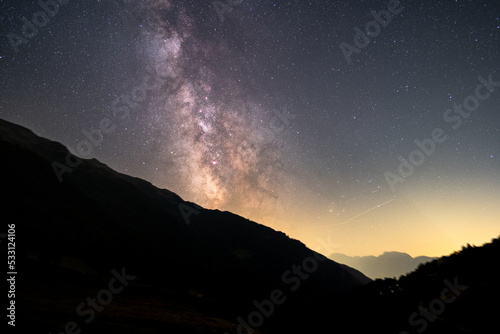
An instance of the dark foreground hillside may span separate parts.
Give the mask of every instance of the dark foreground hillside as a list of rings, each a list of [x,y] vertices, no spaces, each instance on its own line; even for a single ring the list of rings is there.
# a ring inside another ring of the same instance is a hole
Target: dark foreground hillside
[[[368,284],[355,288],[347,293],[311,306],[308,310],[302,309],[293,310],[290,314],[305,320],[295,324],[294,328],[300,330],[319,330],[325,326],[325,319],[331,320],[331,327],[341,333],[393,333],[397,334],[418,333],[453,334],[466,333],[494,333],[498,331],[497,317],[500,312],[500,292],[498,288],[499,280],[500,238],[480,247],[465,246],[460,251],[419,266],[417,270],[399,279],[378,279]],[[306,320],[312,318],[321,319],[316,323]]]
[[[170,191],[156,188],[146,181],[118,173],[96,160],[83,160],[76,166],[76,160],[61,144],[41,138],[21,126],[0,120],[0,149],[2,160],[0,171],[5,196],[2,202],[2,221],[16,225],[17,243],[17,277],[18,326],[29,326],[43,332],[61,332],[70,320],[92,333],[110,332],[129,333],[145,332],[161,333],[171,329],[194,333],[235,331],[238,324],[236,318],[256,310],[253,301],[268,300],[275,289],[283,292],[275,300],[293,299],[299,303],[311,303],[326,296],[332,297],[371,280],[355,270],[335,263],[306,248],[301,242],[288,238],[285,234],[230,213],[204,209],[186,202]],[[108,288],[109,281],[117,276],[112,271],[131,278],[121,290],[117,280]],[[78,306],[92,296],[101,302],[96,306]],[[98,293],[103,289],[120,291],[115,294]],[[56,176],[64,170],[62,183]],[[268,323],[263,321],[258,327],[264,329]],[[298,271],[293,270],[294,266],[305,267]]]
[[[200,208],[167,190],[156,188],[146,181],[118,173],[96,160],[83,160],[59,181],[53,168],[53,163],[67,164],[68,151],[61,144],[38,137],[25,128],[0,120],[0,172],[3,188],[0,250],[7,255],[6,224],[16,224],[16,332],[75,333],[309,333],[317,332],[352,333],[492,333],[497,330],[496,318],[499,313],[498,265],[500,257],[499,239],[481,247],[466,247],[460,252],[422,265],[414,272],[398,279],[371,281],[358,271],[327,259],[308,249],[299,241],[288,238],[285,234],[230,213]],[[0,286],[3,291],[9,291],[4,277]]]

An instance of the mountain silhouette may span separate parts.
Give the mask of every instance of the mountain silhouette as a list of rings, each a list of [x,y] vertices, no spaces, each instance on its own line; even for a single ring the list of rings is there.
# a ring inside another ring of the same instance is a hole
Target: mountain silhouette
[[[75,318],[80,329],[88,325],[75,315],[75,308],[90,295],[95,295],[116,273],[122,270],[136,279],[116,299],[125,301],[109,307],[132,309],[127,295],[138,304],[139,313],[128,318],[112,313],[97,314],[103,321],[92,321],[87,330],[94,333],[118,330],[122,333],[135,332],[140,328],[145,332],[156,332],[157,328],[197,333],[221,330],[234,331],[237,325],[236,318],[254,310],[253,302],[268,299],[272,291],[279,289],[298,303],[308,303],[327,296],[333,297],[372,280],[355,270],[334,262],[309,249],[302,243],[274,230],[231,213],[205,209],[183,200],[173,192],[155,187],[146,181],[116,172],[96,159],[83,159],[76,165],[77,158],[70,155],[62,144],[39,137],[24,127],[0,119],[0,149],[3,162],[0,168],[5,194],[2,213],[4,220],[15,224],[18,237],[17,264],[24,272],[18,279],[18,303],[27,316],[23,322],[40,331],[61,332],[68,321]],[[56,173],[65,167],[64,179],[61,183]],[[153,310],[157,317],[146,315]],[[301,266],[300,273],[295,271],[296,266]]]
[[[386,278],[398,277],[414,271],[419,265],[436,259],[431,257],[421,256],[414,258],[409,255],[410,254],[399,252],[385,252],[379,256],[349,256],[339,253],[334,253],[329,256],[329,258],[336,262],[341,263],[358,270],[362,272],[369,277],[373,279],[378,278]]]
[[[291,331],[296,332],[325,330],[325,328],[334,329],[340,333],[376,333],[405,334],[412,333],[440,334],[493,333],[498,328],[497,317],[500,307],[496,301],[500,299],[500,292],[498,287],[500,248],[500,239],[496,238],[481,247],[463,246],[461,250],[420,265],[416,270],[397,279],[378,279],[365,285],[360,286],[333,298],[327,298],[319,303],[305,307],[296,307],[285,315],[289,318],[302,319],[287,327],[285,319],[277,319],[283,332]]]
[[[371,280],[357,270],[325,258],[282,233],[231,213],[204,209],[182,199],[173,192],[155,187],[147,181],[118,173],[95,159],[82,159],[78,166],[62,144],[39,137],[24,127],[0,119],[0,170],[4,194],[2,198],[2,221],[9,226],[15,225],[17,274],[15,283],[16,329],[50,333],[232,333],[305,333],[326,331],[337,333],[397,333],[456,334],[497,332],[500,294],[498,287],[500,248],[500,238],[480,247],[464,246],[460,251],[419,265],[416,270],[397,279],[390,278]],[[54,169],[54,163],[67,164],[72,164],[60,183]],[[6,255],[8,242],[6,230],[0,233],[0,251]],[[378,257],[386,259],[409,259],[403,254],[391,252]],[[1,291],[8,291],[14,286],[4,279],[0,284]]]

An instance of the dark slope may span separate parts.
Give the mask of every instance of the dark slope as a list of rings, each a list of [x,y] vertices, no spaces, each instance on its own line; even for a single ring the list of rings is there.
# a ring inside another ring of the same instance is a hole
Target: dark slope
[[[294,265],[302,265],[304,259],[319,255],[282,233],[227,212],[200,209],[198,214],[190,216],[188,225],[179,210],[180,205],[194,206],[168,190],[158,189],[146,181],[118,173],[96,160],[84,160],[70,173],[64,173],[64,182],[59,182],[52,166],[53,162],[65,163],[68,152],[63,145],[39,137],[23,127],[0,120],[0,149],[2,160],[0,171],[5,196],[2,202],[2,221],[16,224],[18,238],[17,253],[19,271],[30,274],[19,279],[19,298],[29,304],[29,314],[24,314],[25,322],[42,331],[55,331],[63,328],[65,322],[75,317],[75,307],[88,296],[83,291],[96,294],[100,281],[103,288],[111,276],[110,270],[125,267],[127,272],[137,277],[130,288],[118,297],[123,302],[110,307],[126,307],[128,300],[125,295],[146,286],[145,296],[143,301],[145,305],[166,303],[165,312],[172,314],[173,300],[181,299],[186,310],[196,309],[190,296],[199,296],[195,303],[211,303],[209,309],[219,310],[217,317],[227,319],[222,324],[215,321],[210,329],[229,328],[237,315],[244,315],[252,306],[252,301],[268,298],[271,290],[290,288],[282,279],[282,275]],[[332,297],[368,281],[361,273],[325,259],[292,295],[296,303],[313,302],[319,298]],[[93,333],[111,331],[120,317],[115,313],[116,318],[91,324]],[[161,316],[152,323],[168,327],[171,322],[179,323],[183,330],[191,329],[191,320],[166,320]],[[139,319],[151,310],[143,307],[138,315],[130,315]],[[200,306],[199,317],[207,313],[206,308]],[[141,304],[141,293],[136,293],[136,302]],[[62,298],[55,307],[50,300]],[[56,312],[48,312],[48,305],[52,305]],[[51,313],[46,318],[35,315]],[[134,331],[133,326],[120,331]],[[161,314],[162,310],[155,307],[154,312]],[[44,291],[51,291],[51,296],[44,295]]]
[[[500,299],[499,280],[500,239],[481,247],[465,247],[461,251],[422,265],[415,271],[397,280],[387,279],[360,285],[367,278],[353,269],[330,261],[321,261],[295,292],[290,290],[291,285],[282,281],[282,274],[316,254],[297,241],[283,234],[230,213],[201,209],[199,214],[190,216],[188,226],[179,211],[180,203],[194,208],[170,191],[157,189],[145,181],[117,173],[95,160],[85,160],[59,184],[51,165],[52,160],[64,162],[67,151],[62,145],[38,137],[25,128],[0,120],[1,175],[4,194],[2,201],[2,221],[16,224],[17,270],[16,295],[18,324],[38,331],[59,333],[69,321],[75,321],[85,333],[236,333],[236,317],[245,318],[257,308],[251,302],[269,299],[271,291],[281,288],[287,299],[283,304],[275,305],[272,314],[254,333],[305,333],[325,331],[339,333],[496,333]],[[87,325],[75,311],[78,305],[108,286],[112,269],[119,271],[125,266],[127,274],[138,276]],[[443,297],[453,302],[444,302],[442,312],[433,313]],[[452,291],[441,294],[450,285],[457,285],[455,297]],[[6,255],[6,243],[3,238],[0,249]],[[0,288],[7,292],[3,279]]]
[[[310,305],[306,308],[292,310],[287,316],[305,320],[294,323],[292,327],[282,327],[283,332],[290,331],[320,331],[326,328],[338,333],[377,333],[398,334],[417,333],[436,334],[495,333],[499,330],[497,318],[500,311],[500,292],[498,288],[500,273],[499,265],[500,255],[500,239],[495,239],[491,242],[480,247],[463,247],[461,251],[421,265],[417,270],[399,279],[378,279],[368,284],[355,288],[340,296],[328,298],[321,303]]]

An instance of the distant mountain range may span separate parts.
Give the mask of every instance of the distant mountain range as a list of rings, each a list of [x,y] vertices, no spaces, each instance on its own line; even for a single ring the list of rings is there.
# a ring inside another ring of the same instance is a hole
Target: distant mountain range
[[[334,253],[329,256],[329,258],[336,262],[341,263],[356,269],[362,272],[369,277],[373,279],[378,278],[389,278],[398,277],[414,271],[419,265],[437,259],[432,257],[421,256],[414,258],[407,253],[395,252],[386,252],[379,256],[349,256],[339,253]]]
[[[173,192],[155,187],[146,181],[118,173],[94,159],[77,162],[63,145],[37,136],[26,128],[0,120],[0,174],[3,194],[1,203],[0,252],[6,255],[9,241],[6,236],[8,224],[15,224],[15,269],[18,273],[14,286],[2,278],[0,289],[5,292],[14,287],[17,319],[15,332],[152,334],[169,333],[253,333],[305,333],[325,331],[340,333],[414,333],[439,334],[492,333],[497,330],[500,294],[498,287],[500,248],[499,238],[481,247],[464,247],[460,252],[425,263],[416,270],[397,279],[371,280],[359,271],[325,258],[282,233],[231,213],[205,209],[183,200]],[[389,253],[374,259],[393,259],[404,264],[409,259],[401,254]],[[66,168],[63,182],[59,182],[53,165]]]
[[[463,246],[461,250],[419,266],[418,269],[397,279],[378,279],[368,284],[354,288],[347,293],[315,306],[287,316],[299,316],[305,319],[313,319],[321,324],[321,319],[327,319],[338,328],[340,333],[378,333],[401,334],[415,333],[436,334],[464,334],[497,332],[497,318],[500,311],[500,305],[496,301],[500,300],[500,290],[498,286],[500,251],[500,239],[496,238],[481,247]],[[305,324],[300,329],[311,328],[309,320],[309,325]]]

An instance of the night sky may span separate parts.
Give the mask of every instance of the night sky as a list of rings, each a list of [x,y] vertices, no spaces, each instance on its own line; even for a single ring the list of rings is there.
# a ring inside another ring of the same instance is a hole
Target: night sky
[[[0,117],[32,129],[36,134],[61,142],[80,157],[97,159],[120,172],[143,178],[207,208],[231,211],[284,232],[323,254],[378,255],[385,251],[401,251],[416,255],[440,256],[452,252],[467,243],[481,245],[500,233],[500,2],[455,0],[435,1],[254,1],[248,0],[194,1],[146,0],[72,1],[41,1],[0,1]]]

